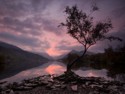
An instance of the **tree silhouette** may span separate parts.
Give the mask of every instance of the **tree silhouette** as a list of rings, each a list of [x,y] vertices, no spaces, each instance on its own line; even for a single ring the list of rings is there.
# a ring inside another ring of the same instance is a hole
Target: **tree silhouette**
[[[79,43],[83,45],[84,49],[84,51],[82,55],[78,58],[74,60],[74,61],[67,64],[67,71],[71,71],[71,69],[74,63],[76,63],[79,59],[83,58],[88,49],[93,45],[97,43],[97,41],[101,41],[107,39],[111,41],[113,40],[117,40],[121,41],[121,39],[117,37],[112,36],[108,36],[106,35],[112,28],[112,24],[110,19],[108,19],[108,20],[104,22],[105,21],[101,22],[102,21],[95,23],[93,20],[92,13],[98,10],[98,7],[96,6],[92,6],[92,10],[91,10],[90,14],[85,13],[78,9],[76,5],[71,7],[68,6],[66,7],[65,12],[67,14],[66,21],[65,23],[61,23],[60,26],[63,26],[67,28],[67,33],[72,37],[78,41]]]

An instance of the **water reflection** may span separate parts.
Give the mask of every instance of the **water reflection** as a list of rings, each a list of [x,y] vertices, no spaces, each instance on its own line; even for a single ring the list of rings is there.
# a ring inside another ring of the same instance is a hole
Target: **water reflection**
[[[66,69],[65,65],[63,63],[59,62],[51,62],[44,64],[38,67],[23,71],[17,74],[16,75],[9,78],[7,78],[1,81],[15,82],[13,81],[21,81],[21,80],[30,78],[39,76],[49,74],[55,74],[59,75],[63,73],[64,73],[64,72]],[[86,68],[82,68],[78,70],[74,70],[75,73],[81,76],[88,77],[92,77],[90,76],[97,77],[103,77],[109,80],[112,80],[111,75],[109,78],[107,74],[108,73],[109,73],[106,69],[96,70],[97,69]],[[116,80],[121,80],[118,78],[122,78],[125,82],[125,75],[123,76],[119,75],[121,76],[117,75]]]
[[[107,74],[107,70],[106,69],[98,70],[92,69],[88,69],[90,70],[86,70],[82,71],[84,70],[79,70],[75,71],[75,73],[81,76],[88,77],[103,77],[107,79],[108,80],[112,80],[112,78],[108,77]]]
[[[65,71],[65,67],[58,65],[55,64],[51,65],[45,68],[45,71],[49,74],[59,74],[64,72]]]
[[[44,75],[51,74],[55,74],[59,75],[63,73],[66,69],[65,70],[65,65],[63,63],[57,62],[51,62],[47,63],[38,67],[23,71],[17,74],[16,75],[9,78],[7,78],[1,81],[15,82],[13,81],[21,81],[21,80],[30,78],[39,76]]]

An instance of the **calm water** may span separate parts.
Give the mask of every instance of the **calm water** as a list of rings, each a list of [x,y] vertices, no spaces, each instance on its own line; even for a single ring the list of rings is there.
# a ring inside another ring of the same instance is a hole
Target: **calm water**
[[[41,66],[26,70],[19,73],[14,76],[13,76],[9,78],[7,78],[1,81],[6,81],[10,82],[21,81],[21,80],[30,78],[39,76],[49,74],[55,74],[59,75],[63,73],[66,69],[66,67],[63,63],[54,61],[55,62],[51,62],[41,65]],[[113,78],[107,76],[108,71],[105,69],[98,70],[89,68],[81,67],[83,68],[81,68],[78,70],[74,70],[75,73],[81,76],[88,77],[94,76],[95,77],[103,77],[107,79],[108,80],[113,80]],[[121,80],[125,81],[125,75],[121,77],[121,75],[119,75],[114,78],[117,80],[119,80],[123,79]]]

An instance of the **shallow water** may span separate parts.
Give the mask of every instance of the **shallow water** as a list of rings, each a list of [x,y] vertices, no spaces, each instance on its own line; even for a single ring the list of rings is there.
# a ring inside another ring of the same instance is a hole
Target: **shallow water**
[[[37,67],[23,71],[19,73],[14,76],[7,78],[1,81],[16,82],[21,81],[21,80],[35,77],[43,75],[51,74],[55,74],[59,75],[63,73],[64,73],[64,72],[66,69],[66,67],[63,63],[54,61],[55,62],[49,62],[38,67]],[[83,68],[81,68],[78,70],[74,70],[75,73],[81,76],[86,77],[92,77],[90,76],[97,77],[103,77],[108,80],[112,80],[113,78],[107,76],[107,72],[109,72],[105,69],[98,70],[89,68],[81,67]],[[117,79],[119,80],[118,76]],[[122,78],[124,78],[123,76]]]

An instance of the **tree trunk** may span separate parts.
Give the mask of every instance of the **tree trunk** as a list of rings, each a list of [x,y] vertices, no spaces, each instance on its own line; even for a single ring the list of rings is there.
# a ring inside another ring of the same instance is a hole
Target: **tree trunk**
[[[74,60],[72,63],[68,63],[67,65],[67,69],[66,72],[70,72],[73,65],[79,60],[83,58],[87,50],[85,49],[82,55]]]

